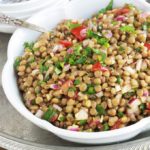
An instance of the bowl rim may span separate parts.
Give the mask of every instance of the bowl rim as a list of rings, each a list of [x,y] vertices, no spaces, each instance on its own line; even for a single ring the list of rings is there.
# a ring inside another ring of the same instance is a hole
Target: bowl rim
[[[5,93],[10,103],[15,107],[17,111],[23,115],[24,117],[32,122],[37,125],[55,134],[64,136],[69,137],[84,139],[89,139],[108,138],[113,138],[113,137],[125,134],[129,134],[136,131],[138,133],[142,132],[142,131],[147,129],[146,127],[150,122],[150,117],[143,118],[143,119],[137,122],[132,125],[127,126],[119,129],[107,131],[97,132],[89,132],[91,133],[85,132],[76,132],[65,129],[59,128],[53,125],[47,121],[38,118],[34,115],[24,106],[24,110],[20,109],[18,109],[17,105],[11,101],[11,94],[8,94],[7,86],[5,82],[7,74],[7,69],[8,71],[10,67],[12,67],[13,60],[8,56],[7,55],[8,59],[3,69],[2,74],[2,85]],[[17,35],[22,29],[19,29],[15,31],[15,32],[12,36],[9,42],[8,49],[8,53],[9,55],[10,43],[14,42],[13,41],[13,37]],[[139,2],[145,6],[146,6],[150,7],[150,5],[146,2],[142,0],[138,0]],[[33,21],[35,16],[38,16],[39,13],[35,14],[37,15],[33,15],[33,17],[29,18],[28,21]],[[40,12],[40,14],[48,11],[48,9],[45,10]],[[25,108],[27,114],[24,113]],[[60,10],[60,8],[59,8],[54,11]],[[79,2],[81,0],[76,0],[77,3],[77,1]]]

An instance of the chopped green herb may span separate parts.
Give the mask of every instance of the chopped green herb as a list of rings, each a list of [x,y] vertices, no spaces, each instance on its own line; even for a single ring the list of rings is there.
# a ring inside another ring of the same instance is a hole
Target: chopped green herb
[[[81,56],[77,61],[76,59],[76,64],[85,64],[87,57],[85,56]]]
[[[44,81],[39,81],[38,84],[40,86],[46,84],[46,82]]]
[[[118,22],[117,21],[113,21],[112,23],[114,26],[118,24]]]
[[[76,91],[76,87],[71,87],[67,90],[70,91]]]
[[[105,115],[106,113],[105,109],[103,108],[104,107],[98,104],[96,105],[96,109],[99,115]]]
[[[121,52],[125,50],[125,48],[121,46],[119,47],[119,51],[121,51]]]
[[[109,126],[108,123],[104,123],[103,125],[103,129],[104,131],[108,131],[109,130]]]
[[[31,104],[34,105],[36,104],[35,100],[31,100]]]
[[[94,88],[94,85],[90,84],[89,83],[86,93],[90,95],[97,93],[96,92]]]
[[[146,108],[146,104],[142,103],[142,105],[141,103],[139,107],[143,112]]]
[[[14,64],[14,68],[17,69],[20,64],[21,58],[22,57],[17,57],[15,60]]]
[[[134,26],[126,25],[121,27],[120,26],[120,30],[123,32],[131,33],[135,33],[135,29]]]
[[[90,56],[92,53],[92,49],[90,47],[86,47],[83,51],[83,55],[86,56]]]
[[[146,21],[142,26],[142,29],[145,31],[147,31],[148,28],[147,23]]]
[[[80,56],[81,55],[80,51],[82,50],[82,46],[80,45],[76,45],[74,48],[74,53],[75,55],[79,55]]]
[[[81,83],[82,82],[78,79],[77,78],[74,82],[74,85],[77,85]]]
[[[25,42],[24,44],[24,48],[29,48],[27,49],[33,50],[34,42],[28,43],[30,42]]]
[[[44,80],[46,82],[51,78],[49,77],[51,76],[47,75]]]
[[[127,99],[129,99],[135,95],[136,94],[135,91],[131,91],[133,92],[128,92],[123,94],[123,97]]]
[[[28,63],[32,63],[36,60],[35,59],[34,57],[30,57],[28,60]]]
[[[55,68],[55,72],[58,76],[61,72],[61,70],[56,67]]]
[[[117,83],[120,84],[121,82],[121,76],[117,76]]]
[[[142,48],[140,47],[136,48],[135,47],[136,52],[141,52]]]
[[[108,11],[108,10],[112,10],[113,6],[113,0],[111,0],[107,6],[105,6],[107,7],[102,9],[98,12],[100,13],[104,13]]]
[[[107,48],[110,46],[108,40],[109,39],[104,38],[100,38],[97,40],[98,44],[99,44]]]
[[[97,50],[97,54],[99,54],[98,59],[103,65],[105,61],[105,60],[107,56],[106,53],[105,53],[101,51],[98,52]]]
[[[47,66],[43,66],[45,65],[40,64],[40,68],[39,69],[41,73],[42,73],[48,70],[50,68]]]
[[[58,119],[60,122],[64,122],[65,120],[65,116],[61,115]]]
[[[119,111],[117,114],[119,118],[122,118],[124,115],[124,113]]]
[[[88,30],[87,32],[87,36],[90,38],[94,38],[98,39],[101,38],[101,35],[99,35],[91,30]]]
[[[80,120],[79,123],[79,125],[85,125],[87,122],[87,120]]]
[[[100,50],[96,49],[93,49],[93,52],[97,54],[101,54]]]
[[[70,20],[67,20],[66,25],[70,30],[71,30],[80,26],[80,24],[78,23],[74,23]]]
[[[48,110],[44,113],[43,118],[45,120],[50,121],[51,118],[56,114],[58,113],[56,111],[53,107],[49,106]]]
[[[75,61],[72,57],[70,58],[69,59],[69,64],[71,65],[75,65]]]

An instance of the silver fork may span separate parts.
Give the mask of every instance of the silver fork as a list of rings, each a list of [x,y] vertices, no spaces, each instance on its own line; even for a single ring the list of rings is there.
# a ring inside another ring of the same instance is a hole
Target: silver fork
[[[6,24],[17,27],[21,27],[26,28],[40,32],[47,32],[47,30],[42,27],[36,25],[31,23],[29,23],[23,20],[14,18],[6,15],[4,13],[0,13],[0,24]]]

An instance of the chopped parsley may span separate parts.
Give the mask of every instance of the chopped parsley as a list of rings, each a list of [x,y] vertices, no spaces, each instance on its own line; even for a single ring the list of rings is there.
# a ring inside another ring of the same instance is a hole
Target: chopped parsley
[[[74,85],[78,85],[82,82],[78,79],[77,79],[74,81]]]
[[[119,111],[117,114],[119,118],[122,118],[124,115],[124,113]]]
[[[121,82],[121,76],[117,76],[117,83],[120,84]]]
[[[140,47],[136,48],[135,49],[136,52],[141,52],[142,48]]]
[[[106,111],[103,106],[102,106],[98,104],[96,105],[96,109],[99,115],[105,115],[106,113]]]
[[[120,30],[123,32],[131,33],[135,33],[135,29],[134,26],[126,25],[121,27],[120,26]]]
[[[17,69],[20,64],[21,58],[22,57],[17,57],[15,60],[14,64],[14,68]]]
[[[108,131],[109,130],[109,126],[108,123],[104,123],[103,125],[103,129],[104,131]]]
[[[78,23],[72,22],[71,20],[67,20],[66,22],[66,26],[71,30],[80,26],[80,24]]]
[[[59,68],[55,67],[55,72],[58,76],[61,72],[61,70]]]
[[[142,105],[141,103],[139,107],[143,112],[146,108],[146,104],[142,103]]]
[[[113,8],[113,0],[111,0],[107,6],[105,7],[107,8],[104,8],[99,11],[99,14],[107,12],[108,10],[112,10]]]

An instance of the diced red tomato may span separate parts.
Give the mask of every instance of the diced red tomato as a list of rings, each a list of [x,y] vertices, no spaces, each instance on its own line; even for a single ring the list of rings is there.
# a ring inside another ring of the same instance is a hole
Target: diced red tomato
[[[60,43],[61,44],[65,47],[69,47],[72,46],[72,42],[65,40],[61,40]]]
[[[75,94],[74,99],[77,99],[78,95],[78,91],[76,91]]]
[[[150,110],[150,103],[147,104],[147,109]]]
[[[148,48],[150,51],[150,43],[145,43],[144,46]]]
[[[52,121],[52,123],[56,121],[58,117],[58,114],[56,114],[53,116],[52,117],[50,120],[51,123]]]
[[[99,70],[103,72],[108,71],[108,68],[102,66],[100,62],[95,63],[92,67],[92,71],[98,71]]]
[[[73,81],[69,80],[65,82],[64,82],[62,86],[62,89],[68,89],[72,84],[73,86]]]
[[[115,13],[117,16],[122,15],[129,13],[130,9],[128,8],[121,8],[123,9],[118,9]]]
[[[118,129],[119,128],[121,124],[121,120],[118,120],[111,128],[111,130]]]
[[[147,108],[144,112],[149,115],[150,115],[150,110],[148,109]]]
[[[80,26],[78,27],[77,27],[71,30],[71,32],[78,40],[83,41],[86,37],[87,28],[84,26]]]

